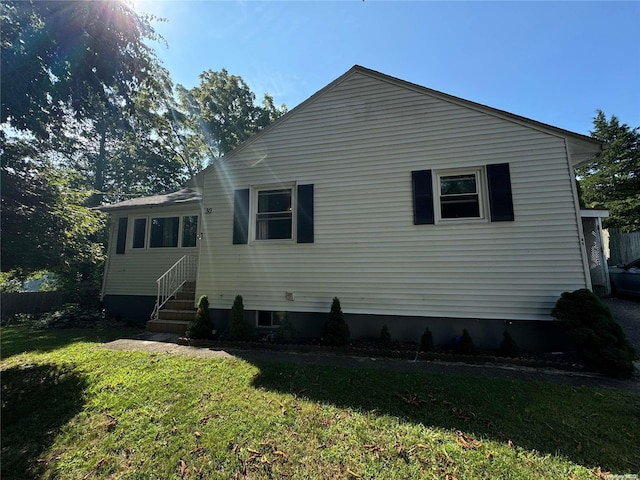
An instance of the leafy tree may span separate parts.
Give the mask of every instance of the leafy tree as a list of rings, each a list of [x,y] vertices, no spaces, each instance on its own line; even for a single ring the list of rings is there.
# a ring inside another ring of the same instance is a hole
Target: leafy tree
[[[200,158],[208,158],[212,161],[233,149],[252,135],[266,126],[286,112],[286,106],[276,107],[271,96],[265,94],[261,106],[255,104],[256,96],[240,76],[231,75],[224,69],[218,72],[207,70],[200,75],[200,85],[189,90],[181,86],[177,87],[182,130],[191,132],[196,135],[190,138],[191,146]]]
[[[54,167],[51,161],[42,156],[36,140],[23,138],[10,138],[3,144],[1,173],[2,207],[1,225],[2,231],[1,255],[3,272],[13,271],[16,276],[25,277],[31,273],[45,269],[57,273],[64,288],[77,294],[77,300],[82,301],[89,297],[97,298],[97,290],[100,284],[100,269],[103,259],[103,245],[105,229],[104,216],[83,206],[88,194],[73,187],[77,174]]]
[[[621,124],[616,116],[612,116],[608,121],[603,111],[598,111],[594,121],[594,128],[590,135],[604,143],[604,150],[597,160],[589,164],[582,166],[577,169],[583,203],[587,207],[592,208],[596,207],[605,208],[610,211],[610,216],[604,223],[606,227],[618,228],[624,231],[636,231],[640,229],[640,127],[632,128],[625,124]]]
[[[8,122],[17,130],[29,130],[39,137],[48,137],[54,125],[63,122],[66,108],[71,108],[76,118],[92,118],[106,106],[133,108],[132,94],[148,81],[152,81],[153,65],[156,61],[153,49],[144,41],[160,39],[149,24],[150,17],[138,15],[127,3],[107,0],[92,0],[40,1],[28,0],[23,1],[6,1],[1,3],[2,25],[2,76],[1,85],[3,96],[0,118],[1,123]],[[121,103],[114,103],[115,94]]]

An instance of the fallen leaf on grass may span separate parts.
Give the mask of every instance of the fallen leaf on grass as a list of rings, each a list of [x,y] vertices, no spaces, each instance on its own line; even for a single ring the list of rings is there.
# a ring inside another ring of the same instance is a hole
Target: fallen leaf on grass
[[[288,456],[283,452],[279,450],[276,450],[274,453],[274,455],[278,455],[279,456],[285,461],[289,460],[288,459]]]
[[[201,433],[199,431],[195,431],[194,434],[196,438],[200,438],[201,437]]]
[[[597,468],[594,472],[597,478],[604,480],[605,479],[611,478],[611,473],[605,470],[606,471],[602,471],[601,468],[602,467],[597,467]]]
[[[378,460],[380,458],[380,454],[383,450],[383,448],[377,445],[371,444],[367,444],[363,445],[363,447],[375,455]]]
[[[111,415],[107,415],[108,419],[109,419],[106,425],[106,430],[109,432],[113,431],[115,428],[118,422],[118,421],[115,417]]]
[[[426,403],[424,400],[420,400],[417,395],[413,393],[407,392],[407,394],[405,395],[397,394],[397,395],[404,403],[418,407],[420,407],[422,403]]]
[[[354,472],[348,468],[347,467],[346,472],[347,474],[355,478],[361,478],[361,475],[358,474]]]
[[[460,447],[467,449],[477,449],[482,447],[482,443],[467,435],[460,431],[456,431],[457,435],[456,442]]]
[[[100,469],[104,464],[108,462],[108,458],[102,458],[97,464],[95,468],[98,469]]]
[[[186,463],[182,458],[179,463],[180,463],[179,472],[180,477],[183,478],[188,468]]]

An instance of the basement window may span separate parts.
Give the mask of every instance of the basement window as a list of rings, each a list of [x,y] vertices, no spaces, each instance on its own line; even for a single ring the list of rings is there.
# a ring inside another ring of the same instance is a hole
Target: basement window
[[[278,327],[280,323],[279,313],[270,311],[256,311],[256,326],[261,328]]]

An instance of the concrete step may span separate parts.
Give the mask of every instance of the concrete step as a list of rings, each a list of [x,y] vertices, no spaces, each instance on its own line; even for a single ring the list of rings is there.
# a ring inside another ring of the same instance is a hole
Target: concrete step
[[[194,306],[194,299],[174,299],[170,300],[165,304],[164,309],[177,310],[193,310]]]
[[[180,291],[175,294],[174,298],[177,300],[189,300],[193,303],[195,300],[195,290],[194,292],[184,291]]]
[[[151,320],[146,323],[146,331],[151,332],[172,333],[180,335],[184,335],[191,322],[189,321],[169,320],[159,319],[157,320]]]
[[[158,320],[166,320],[183,321],[192,322],[195,316],[196,309],[185,310],[183,309],[161,309],[158,313]]]

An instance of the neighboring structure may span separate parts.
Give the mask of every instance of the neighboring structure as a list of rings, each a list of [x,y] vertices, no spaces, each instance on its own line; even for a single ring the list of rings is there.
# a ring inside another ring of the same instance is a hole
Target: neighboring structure
[[[520,345],[532,346],[552,328],[550,312],[561,292],[592,287],[573,167],[596,156],[602,144],[587,137],[435,91],[356,66],[197,176],[195,182],[202,197],[194,190],[181,191],[187,198],[178,202],[165,195],[102,207],[114,215],[103,296],[108,310],[125,315],[150,314],[157,297],[156,279],[185,254],[197,256],[196,295],[207,294],[219,329],[224,326],[235,295],[242,294],[248,320],[265,329],[277,327],[274,312],[287,311],[299,331],[319,336],[333,297],[339,297],[353,336],[376,336],[386,322],[393,338],[418,340],[427,325],[439,343],[450,341],[466,327],[480,346],[498,344],[506,324]]]

